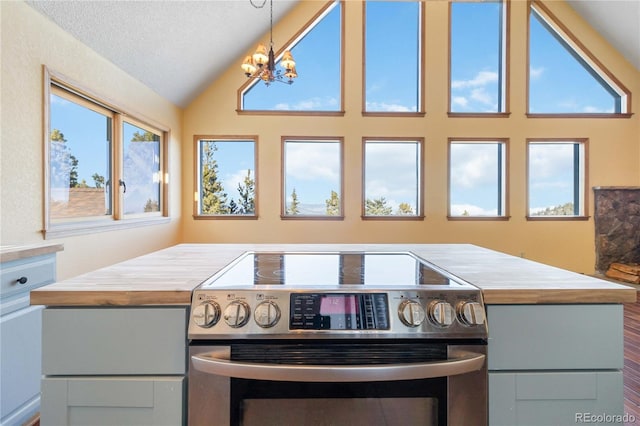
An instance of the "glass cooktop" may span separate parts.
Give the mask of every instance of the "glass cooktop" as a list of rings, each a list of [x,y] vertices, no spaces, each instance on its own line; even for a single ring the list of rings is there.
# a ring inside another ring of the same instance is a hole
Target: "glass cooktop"
[[[284,285],[294,287],[358,285],[394,287],[401,286],[432,285],[465,285],[451,279],[432,265],[408,252],[248,252],[202,284],[201,288],[216,288],[239,287],[262,285]]]

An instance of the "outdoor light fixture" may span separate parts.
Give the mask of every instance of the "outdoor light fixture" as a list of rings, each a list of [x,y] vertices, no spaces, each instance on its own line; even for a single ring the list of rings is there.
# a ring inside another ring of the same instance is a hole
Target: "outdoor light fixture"
[[[272,36],[273,28],[273,0],[270,0],[270,39],[268,53],[266,46],[260,42],[254,54],[245,58],[241,67],[247,77],[254,79],[261,79],[268,86],[275,81],[287,84],[293,84],[293,79],[297,77],[294,59],[289,50],[285,51],[281,59],[280,64],[283,69],[276,70]],[[252,6],[256,8],[262,8],[266,4],[266,0],[260,5],[256,5],[253,0],[249,0]]]

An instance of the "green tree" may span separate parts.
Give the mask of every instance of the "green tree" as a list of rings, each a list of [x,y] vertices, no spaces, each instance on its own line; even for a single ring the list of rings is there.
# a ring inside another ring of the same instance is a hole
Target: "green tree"
[[[97,173],[93,173],[92,178],[94,182],[95,188],[102,188],[105,183],[105,177]]]
[[[400,203],[396,212],[397,215],[413,215],[414,213],[413,207],[408,203],[402,202],[404,203]]]
[[[331,194],[329,199],[325,200],[326,206],[326,215],[331,216],[336,216],[340,215],[340,200],[337,192],[332,190]]]
[[[239,204],[237,213],[242,214],[253,214],[255,211],[255,180],[251,176],[251,171],[249,168],[247,171],[247,175],[244,177],[243,182],[239,183],[237,189],[240,196],[239,200]]]
[[[371,216],[384,216],[391,215],[393,210],[392,207],[387,204],[387,200],[383,196],[376,199],[366,199],[365,204],[365,214]]]
[[[543,210],[533,213],[534,216],[570,216],[575,214],[573,202],[567,202],[567,203],[560,205],[552,207],[548,207]]]
[[[66,188],[70,187],[70,177],[72,169],[71,153],[63,133],[58,129],[52,129],[50,136],[49,154],[50,178],[50,186],[53,188]],[[77,178],[77,171],[76,173],[76,180]]]
[[[152,212],[159,211],[159,206],[157,201],[156,200],[148,199],[146,203],[144,208],[144,212]]]
[[[291,201],[290,205],[286,210],[286,214],[291,215],[295,215],[299,214],[299,203],[297,194],[295,189],[294,187],[291,196]]]
[[[202,146],[202,158],[201,207],[202,213],[209,214],[228,214],[229,210],[227,203],[227,195],[224,191],[223,186],[218,176],[218,167],[217,160],[213,157],[218,148],[214,142],[205,142]]]
[[[143,132],[142,134],[137,131],[133,134],[131,141],[132,142],[146,142],[153,141],[157,142],[160,140],[159,136],[151,132],[147,131]]]
[[[77,172],[79,161],[74,155],[70,155],[70,161],[71,167],[69,177],[69,186],[70,188],[74,188],[79,186],[78,179],[78,170]],[[87,187],[86,182],[84,182],[85,187]]]

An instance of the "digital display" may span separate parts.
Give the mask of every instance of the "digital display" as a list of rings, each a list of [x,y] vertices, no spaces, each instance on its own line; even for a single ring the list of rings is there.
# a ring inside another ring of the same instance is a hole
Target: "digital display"
[[[319,314],[322,315],[355,315],[359,313],[358,310],[356,295],[350,294],[329,294],[321,298]]]
[[[290,329],[296,330],[389,330],[387,293],[292,293],[290,301]]]

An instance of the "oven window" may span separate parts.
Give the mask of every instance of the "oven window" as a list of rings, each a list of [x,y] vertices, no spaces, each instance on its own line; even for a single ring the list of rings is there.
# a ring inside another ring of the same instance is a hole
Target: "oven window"
[[[231,384],[232,394],[231,425],[251,426],[255,425],[266,426],[299,425],[311,426],[342,425],[356,426],[393,425],[446,425],[446,378],[400,381],[341,383],[306,383],[281,381],[277,382],[256,380],[233,379]]]

